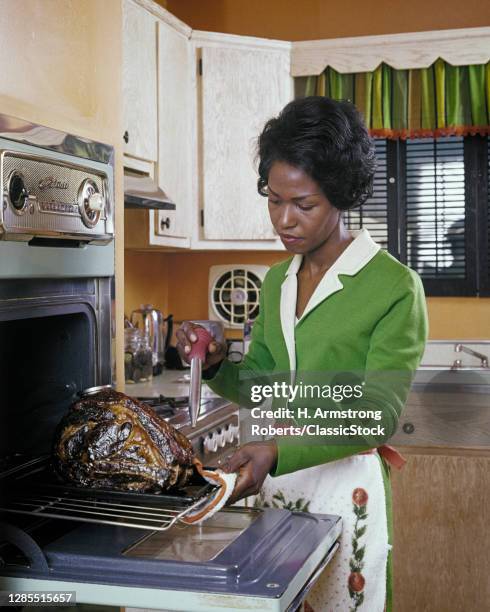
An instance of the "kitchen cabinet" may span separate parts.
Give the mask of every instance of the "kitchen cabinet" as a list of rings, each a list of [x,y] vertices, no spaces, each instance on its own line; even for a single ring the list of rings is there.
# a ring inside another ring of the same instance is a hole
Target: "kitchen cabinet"
[[[454,612],[486,609],[490,594],[490,584],[487,576],[490,535],[488,528],[488,508],[490,504],[490,438],[488,394],[488,373],[483,369],[470,371],[419,370],[400,420],[398,431],[390,442],[399,448],[408,461],[401,471],[392,470],[394,541],[394,609],[398,612],[420,611],[425,612]]]
[[[189,228],[189,217],[192,204],[191,182],[192,178],[191,161],[191,131],[192,123],[191,119],[190,88],[191,54],[189,37],[161,20],[158,25],[158,106],[159,128],[158,182],[176,204],[176,211],[159,211],[155,216],[154,233],[150,240],[152,244],[187,247],[190,243]]]
[[[398,612],[452,612],[486,610],[490,599],[490,582],[488,578],[488,551],[490,547],[490,532],[488,528],[488,509],[490,505],[490,449],[479,449],[426,448],[399,448],[408,460],[403,470],[392,472],[394,530],[394,609]]]
[[[291,43],[215,33],[194,32],[162,8],[148,0],[125,0],[124,73],[124,115],[129,138],[126,148],[126,165],[130,167],[142,160],[156,163],[151,172],[161,187],[176,203],[176,211],[133,213],[126,215],[126,222],[131,221],[131,236],[125,247],[149,250],[174,248],[242,250],[284,250],[283,245],[274,232],[269,219],[266,200],[257,193],[257,173],[255,167],[255,145],[257,137],[267,120],[278,113],[293,96],[293,83],[290,73]]]
[[[201,248],[282,248],[269,220],[266,200],[257,193],[257,174],[255,164],[256,140],[266,121],[278,113],[293,96],[292,81],[289,68],[290,43],[235,36],[193,33],[192,37],[199,68],[197,72],[198,160],[199,175],[198,198],[200,213],[199,233],[194,237],[194,246]]]
[[[130,0],[123,0],[123,63],[122,86],[123,108],[124,153],[130,156],[150,161],[156,161],[158,152],[157,131],[157,21],[154,15],[138,4]]]
[[[165,191],[176,204],[176,211],[125,210],[125,245],[126,249],[155,250],[190,246],[188,218],[191,194],[191,169],[190,150],[191,145],[190,96],[190,41],[191,29],[161,7],[150,0],[127,0],[124,45],[129,66],[126,71],[132,78],[126,80],[123,92],[125,115],[142,126],[140,132],[136,131],[137,139],[136,146],[129,133],[124,163],[126,167],[149,176]],[[142,92],[132,88],[138,73],[148,76],[148,87]],[[140,33],[136,36],[131,29],[132,20],[137,22]],[[132,95],[138,98],[136,111],[130,103]],[[144,139],[144,145],[140,141],[140,134]],[[138,52],[134,51],[133,46],[138,46]]]

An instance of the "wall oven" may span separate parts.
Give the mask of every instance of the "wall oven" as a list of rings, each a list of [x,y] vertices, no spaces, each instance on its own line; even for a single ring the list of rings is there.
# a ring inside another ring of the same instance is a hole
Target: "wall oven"
[[[74,591],[79,602],[173,610],[295,610],[336,551],[341,529],[340,517],[302,514],[276,509],[262,511],[235,507],[218,513],[200,527],[181,525],[180,518],[210,492],[198,481],[185,490],[162,496],[76,489],[54,479],[49,458],[54,430],[71,403],[89,388],[112,384],[112,331],[114,256],[114,221],[113,148],[0,115],[0,182],[3,190],[0,218],[0,547],[0,591],[17,592]]]

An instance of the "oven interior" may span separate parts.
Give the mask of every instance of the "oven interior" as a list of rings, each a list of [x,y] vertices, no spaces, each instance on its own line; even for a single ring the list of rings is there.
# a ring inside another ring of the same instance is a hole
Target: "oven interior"
[[[94,365],[90,355],[95,355],[93,323],[84,311],[40,317],[25,318],[0,322],[0,370],[2,374],[2,413],[1,444],[4,465],[10,461],[16,463],[24,457],[30,459],[50,453],[54,429],[79,391],[94,385]]]
[[[0,484],[1,506],[5,508],[14,491],[22,486],[23,492],[46,489],[46,483],[53,480],[49,459],[55,430],[62,417],[82,390],[95,385],[111,382],[111,278],[49,279],[3,280],[0,286],[0,386],[1,390],[0,411]],[[2,512],[2,522],[29,534],[42,546],[76,527],[78,523],[53,520],[30,513],[23,514]],[[0,566],[29,567],[31,562],[23,548],[4,540],[0,546]]]

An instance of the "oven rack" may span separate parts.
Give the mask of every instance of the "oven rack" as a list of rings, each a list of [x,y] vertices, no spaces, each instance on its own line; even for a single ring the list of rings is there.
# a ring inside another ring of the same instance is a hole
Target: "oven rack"
[[[203,503],[212,495],[216,488],[197,474],[193,475],[190,481],[182,489],[165,491],[161,493],[150,493],[76,487],[57,479],[52,468],[50,456],[47,455],[35,458],[26,458],[25,462],[8,469],[0,475],[0,512],[27,515],[73,521],[127,527],[155,531],[163,531],[171,527]]]
[[[67,491],[64,496],[58,495],[34,493],[30,495],[22,493],[2,500],[0,511],[9,513],[20,514],[81,522],[109,525],[155,531],[164,531],[170,528],[201,504],[207,498],[207,494],[190,504],[186,499],[181,502],[146,504],[132,504],[124,502],[108,501],[91,497],[76,496]]]

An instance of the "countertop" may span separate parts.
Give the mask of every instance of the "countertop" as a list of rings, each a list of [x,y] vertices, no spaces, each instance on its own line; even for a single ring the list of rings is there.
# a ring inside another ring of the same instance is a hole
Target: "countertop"
[[[183,370],[165,370],[159,375],[153,377],[152,381],[139,383],[125,384],[125,391],[127,395],[138,397],[145,397],[149,398],[158,397],[161,395],[169,397],[187,397],[189,393],[190,368]],[[206,384],[202,384],[202,398],[218,397]]]

